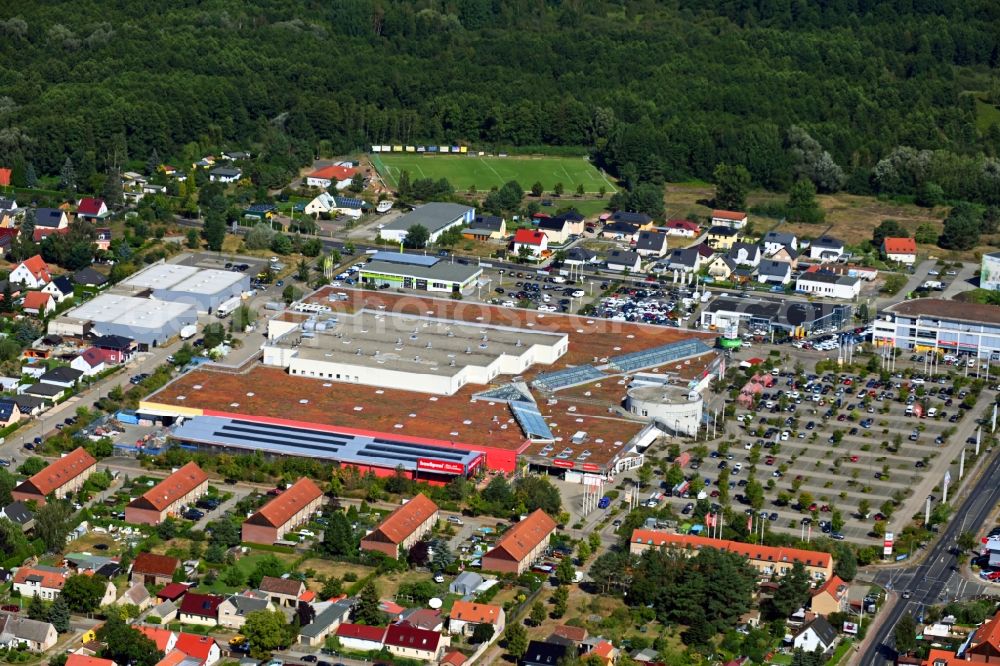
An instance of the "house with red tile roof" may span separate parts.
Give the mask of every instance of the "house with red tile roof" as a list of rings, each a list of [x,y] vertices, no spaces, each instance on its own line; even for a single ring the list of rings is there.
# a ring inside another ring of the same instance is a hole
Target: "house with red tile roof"
[[[817,614],[825,617],[832,613],[847,611],[849,585],[837,575],[833,575],[818,588],[812,592],[810,605],[810,609]]]
[[[740,542],[688,535],[682,535],[656,530],[635,529],[630,539],[630,553],[638,555],[650,548],[660,548],[675,549],[694,556],[701,548],[714,548],[739,554],[764,577],[774,577],[783,575],[790,571],[795,562],[800,562],[812,578],[818,580],[827,580],[833,576],[833,557],[828,553],[801,549],[749,544]]]
[[[100,658],[82,654],[73,653],[67,656],[64,666],[118,666],[113,660]]]
[[[308,521],[312,514],[319,510],[322,504],[323,492],[310,478],[303,477],[279,495],[272,499],[242,524],[242,540],[246,542],[270,545],[284,538],[287,533]]]
[[[520,574],[529,568],[533,562],[543,554],[549,542],[549,538],[556,528],[556,522],[539,508],[526,518],[520,521],[504,534],[494,547],[482,557],[482,570]]]
[[[103,199],[89,197],[79,200],[77,207],[77,215],[80,219],[89,220],[96,220],[103,219],[110,216],[111,213]]]
[[[415,659],[426,662],[437,662],[450,644],[450,638],[435,631],[420,629],[405,623],[399,623],[388,627],[384,641],[385,646],[391,654],[404,658]]]
[[[11,168],[2,167],[0,170],[0,186],[7,187],[11,185],[12,172]]]
[[[79,490],[90,476],[96,471],[97,461],[82,446],[52,462],[43,469],[16,487],[11,494],[15,501],[33,501],[40,505],[44,505],[48,496],[52,495],[62,498]]]
[[[108,366],[109,353],[95,347],[89,347],[70,362],[70,367],[84,373],[84,376],[92,376],[103,372]]]
[[[357,171],[353,168],[337,165],[330,165],[319,169],[306,176],[306,185],[309,187],[315,187],[327,189],[336,184],[336,189],[342,189],[348,185]]]
[[[908,265],[912,265],[915,261],[917,252],[915,239],[903,237],[885,237],[880,249],[887,260],[896,262]]]
[[[55,311],[56,307],[54,300],[50,294],[42,291],[29,291],[25,295],[22,307],[24,313],[44,317]]]
[[[188,592],[180,601],[178,618],[181,623],[213,626],[218,623],[218,607],[226,598],[215,595],[192,593]]]
[[[335,634],[343,647],[351,650],[363,652],[381,650],[384,645],[384,640],[387,628],[346,623],[342,623],[335,629]]]
[[[17,569],[13,579],[13,589],[19,593],[21,597],[28,598],[38,596],[44,600],[54,600],[61,592],[68,574],[68,569],[44,566],[22,566]]]
[[[48,266],[41,256],[37,254],[19,263],[9,274],[8,279],[11,284],[21,284],[28,289],[40,289],[53,279]]]
[[[514,235],[512,246],[512,250],[514,254],[520,256],[523,247],[528,254],[528,256],[538,258],[548,249],[548,236],[543,232],[538,230],[522,228],[517,230]]]
[[[593,655],[605,666],[612,666],[616,661],[620,652],[610,641],[602,638],[597,638],[594,643],[583,646],[586,650],[585,655]]]
[[[481,624],[491,624],[494,628],[494,635],[501,634],[505,626],[505,613],[502,607],[498,605],[476,603],[462,600],[455,600],[449,615],[449,633],[454,634],[472,635],[476,625]]]
[[[158,525],[171,515],[178,514],[182,506],[192,503],[207,492],[208,484],[207,474],[194,462],[189,462],[138,498],[129,503],[125,511],[126,522],[150,525]]]
[[[441,666],[462,666],[467,662],[467,657],[461,652],[457,650],[453,650],[445,653],[445,654],[439,662]]]
[[[712,213],[712,225],[729,227],[733,229],[742,229],[747,225],[748,217],[745,212],[738,211],[714,210]]]
[[[674,236],[678,236],[688,238],[696,238],[700,231],[700,226],[696,223],[686,220],[669,220],[664,226],[664,230],[667,235]]]
[[[171,584],[172,579],[180,564],[179,558],[145,552],[136,556],[131,568],[130,582],[154,586]]]
[[[211,666],[220,660],[222,651],[213,637],[181,632],[178,637],[175,649],[199,661],[199,666]]]
[[[965,653],[966,658],[978,659],[985,661],[990,658],[994,663],[1000,661],[1000,611],[976,629],[972,639]]]
[[[184,583],[174,583],[172,582],[165,585],[156,595],[158,599],[165,601],[178,601],[190,588],[192,584]]]
[[[180,650],[175,649],[170,652],[166,653],[162,659],[154,665],[157,666],[187,666],[184,662],[190,659],[194,663],[196,661]],[[191,666],[196,666],[192,662]]]
[[[439,517],[439,510],[436,504],[422,493],[418,494],[392,512],[370,533],[361,540],[361,549],[381,552],[392,558],[399,558],[401,551],[404,553],[433,528]]]

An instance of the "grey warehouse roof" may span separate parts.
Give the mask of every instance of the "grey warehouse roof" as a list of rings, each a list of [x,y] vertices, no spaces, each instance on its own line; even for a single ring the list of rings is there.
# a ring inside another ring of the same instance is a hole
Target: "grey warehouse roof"
[[[400,466],[407,471],[417,470],[418,459],[430,459],[462,464],[467,472],[482,454],[467,449],[449,448],[385,438],[374,432],[370,435],[342,433],[332,430],[266,423],[227,417],[196,416],[189,419],[175,429],[172,436],[178,440],[212,446],[260,451],[266,454],[285,455],[337,461],[348,464],[371,465],[393,469]]]
[[[482,269],[474,265],[466,265],[440,261],[430,266],[423,266],[407,263],[389,261],[376,259],[368,263],[361,269],[361,273],[379,273],[400,276],[411,276],[415,278],[437,281],[463,283],[481,273]]]
[[[416,225],[422,225],[432,234],[447,227],[473,210],[471,207],[459,204],[434,202],[426,204],[416,208],[411,212],[386,225],[382,230],[389,231],[406,231]]]
[[[783,301],[721,297],[711,301],[706,310],[713,313],[720,312],[739,312],[756,318],[782,322],[795,326],[825,318],[840,308],[844,308],[848,306],[825,303],[787,300]]]

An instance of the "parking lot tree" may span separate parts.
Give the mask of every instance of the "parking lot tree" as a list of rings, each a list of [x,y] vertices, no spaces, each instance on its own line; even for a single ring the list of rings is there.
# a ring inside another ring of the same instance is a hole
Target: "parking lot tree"
[[[639,482],[642,487],[648,486],[653,476],[652,466],[643,464],[639,469],[637,475]]]
[[[564,585],[572,582],[575,571],[571,557],[563,557],[557,566],[555,572],[555,578],[559,583]],[[584,544],[581,541],[581,546]]]
[[[518,621],[510,621],[507,626],[504,633],[504,637],[506,642],[506,648],[507,652],[519,660],[524,655],[528,647],[528,638],[527,633],[522,623]]]
[[[745,495],[753,509],[758,510],[764,505],[764,490],[762,484],[754,478],[747,483],[745,490]]]
[[[801,511],[808,511],[810,506],[813,502],[813,497],[811,493],[807,491],[801,491],[798,497],[798,501]]]
[[[689,491],[692,496],[695,496],[699,493],[704,489],[704,482],[701,476],[696,475],[690,480],[689,487]]]
[[[669,487],[673,487],[684,481],[684,475],[682,470],[678,464],[671,464],[668,468],[665,475],[665,481]]]
[[[834,508],[831,513],[831,517],[830,522],[832,531],[837,532],[841,531],[844,526],[845,522],[841,512],[839,509]]]
[[[967,551],[971,550],[977,547],[979,543],[974,533],[967,531],[962,531],[956,539],[956,545],[961,549]]]

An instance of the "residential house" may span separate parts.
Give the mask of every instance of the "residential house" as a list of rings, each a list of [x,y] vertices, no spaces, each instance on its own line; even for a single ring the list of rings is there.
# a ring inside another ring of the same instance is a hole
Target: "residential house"
[[[70,362],[70,367],[83,373],[83,376],[90,377],[101,373],[107,368],[105,352],[95,347],[89,347],[81,353]]]
[[[223,159],[231,162],[248,160],[252,157],[250,152],[238,150],[234,150],[232,151],[224,151],[221,155]]]
[[[211,183],[212,182],[218,182],[228,184],[237,182],[242,177],[242,173],[241,169],[233,167],[218,167],[212,169],[209,173]]]
[[[622,221],[610,221],[605,224],[600,233],[601,237],[608,239],[621,240],[630,243],[634,242],[640,229],[639,225],[633,223]]]
[[[569,224],[564,218],[543,216],[537,219],[537,229],[546,235],[550,244],[562,245],[566,242],[569,236],[568,228]]]
[[[606,257],[606,266],[608,270],[621,272],[628,271],[635,273],[640,271],[642,258],[636,251],[616,250],[610,251]]]
[[[293,608],[297,607],[300,597],[306,590],[306,586],[302,581],[290,578],[282,578],[264,575],[258,588],[261,592],[266,594],[270,602],[277,607],[286,607]]]
[[[22,307],[24,313],[44,317],[55,311],[56,307],[54,300],[50,294],[42,291],[30,291],[25,295]]]
[[[178,558],[146,552],[137,555],[131,567],[130,580],[132,584],[141,584],[153,586],[166,585],[172,582],[175,573],[180,565],[180,561]]]
[[[548,245],[548,238],[546,234],[537,230],[524,228],[516,230],[513,240],[512,251],[514,255],[539,258],[547,251]]]
[[[270,203],[256,203],[248,206],[244,211],[244,218],[251,222],[266,222],[271,220],[278,211],[277,205]]]
[[[416,628],[431,631],[440,632],[444,630],[444,620],[440,611],[428,608],[411,608],[406,610],[399,616],[399,622],[404,623]]]
[[[0,186],[7,187],[11,186],[12,181],[13,169],[8,167],[0,168]]]
[[[108,278],[91,267],[88,266],[76,271],[71,277],[72,282],[78,285],[93,288],[99,288],[104,286],[108,283]]]
[[[316,216],[322,213],[330,213],[336,206],[336,201],[333,195],[324,191],[319,194],[304,207],[303,212],[306,214]]]
[[[711,224],[715,226],[727,226],[736,229],[742,229],[747,226],[748,217],[745,212],[738,211],[714,210],[712,214]]]
[[[837,575],[833,575],[811,594],[810,609],[818,615],[825,617],[832,613],[848,611],[848,597],[849,585]]]
[[[739,554],[764,577],[781,576],[790,571],[796,562],[801,563],[813,580],[828,580],[833,574],[833,559],[829,553],[801,549],[756,545],[727,540],[715,539],[693,535],[681,535],[659,530],[635,529],[630,540],[630,553],[638,555],[650,548],[663,548],[672,549],[685,554],[694,555],[703,547],[715,548]]]
[[[138,631],[155,644],[158,651],[169,653],[173,651],[176,647],[178,639],[178,635],[174,632],[165,628],[146,625],[133,624],[132,628]]]
[[[902,237],[886,237],[883,241],[881,248],[882,253],[888,261],[892,261],[907,265],[913,265],[916,260],[916,256],[917,252],[915,239]]]
[[[589,636],[586,628],[560,624],[555,626],[548,640],[550,640],[554,637],[565,639],[571,642],[575,648],[580,644]]]
[[[144,611],[153,604],[154,598],[149,592],[145,585],[138,583],[134,583],[116,600],[115,604],[120,606],[125,605],[133,605],[139,608],[140,611]]]
[[[578,245],[569,249],[566,253],[564,264],[568,266],[575,266],[596,264],[600,262],[597,253],[584,247]]]
[[[529,642],[527,650],[519,662],[519,666],[556,666],[568,655],[575,656],[575,651],[571,651],[564,645],[543,641],[533,640]]]
[[[583,234],[585,230],[585,216],[574,210],[569,210],[554,217],[563,219],[566,224],[566,231],[569,236],[578,236]]]
[[[551,535],[555,530],[556,524],[543,510],[537,509],[506,532],[497,542],[495,546],[482,557],[482,570],[487,571],[495,571],[503,573],[514,573],[519,575],[528,569],[534,561],[544,553]]]
[[[824,236],[812,241],[809,247],[809,257],[814,260],[818,260],[823,263],[834,262],[840,259],[846,250],[843,242],[835,238],[827,236]]]
[[[40,229],[44,229],[50,231],[62,231],[67,229],[69,225],[69,216],[65,210],[58,208],[38,208],[35,212],[35,222],[36,232]]]
[[[736,262],[729,256],[720,254],[713,257],[708,263],[706,268],[708,275],[717,280],[729,280],[737,266]]]
[[[700,227],[697,223],[687,220],[670,220],[664,225],[665,233],[669,236],[678,236],[684,238],[696,238],[700,232]]]
[[[359,652],[377,651],[382,649],[387,628],[347,623],[341,623],[334,632],[340,644],[346,649]]]
[[[612,666],[616,662],[620,652],[610,641],[601,637],[594,637],[584,640],[581,646],[582,656],[591,656],[595,657],[605,666]]]
[[[860,278],[838,275],[832,272],[820,270],[810,270],[799,275],[795,284],[796,291],[825,297],[843,299],[854,299],[860,294]]]
[[[772,253],[765,253],[765,257],[777,261],[787,262],[794,271],[797,267],[800,252],[792,249],[786,246],[783,246]]]
[[[47,403],[53,403],[61,399],[64,395],[66,391],[61,387],[45,383],[38,383],[33,385],[17,388],[23,393],[41,399]]]
[[[73,653],[68,655],[64,666],[119,666],[112,660],[95,657],[88,654]]]
[[[19,422],[21,418],[21,413],[17,404],[14,400],[7,398],[0,398],[0,426],[5,427],[12,425]]]
[[[195,462],[189,462],[138,498],[129,503],[125,510],[127,522],[151,525],[158,525],[169,516],[179,513],[181,507],[194,502],[208,491],[208,477]]]
[[[20,411],[23,416],[37,416],[45,407],[48,401],[44,399],[22,393],[12,396],[12,400],[16,403]]]
[[[213,626],[218,623],[218,606],[225,601],[224,597],[213,595],[188,592],[181,600],[178,617],[181,623]]]
[[[777,261],[769,259],[762,260],[757,268],[757,278],[760,283],[768,283],[784,285],[788,284],[791,280],[791,266],[786,262]]]
[[[0,509],[0,517],[5,518],[21,528],[23,532],[34,528],[34,513],[27,503],[20,501],[15,501]]]
[[[464,666],[467,662],[468,658],[461,652],[457,650],[450,650],[445,652],[439,663],[440,666]]]
[[[307,521],[322,505],[323,494],[319,487],[309,478],[303,477],[279,495],[270,500],[259,510],[242,523],[242,540],[246,542],[270,545],[283,539],[287,533]]]
[[[639,232],[634,249],[638,254],[644,257],[661,257],[665,255],[667,251],[667,235],[662,232],[651,230],[644,230]]]
[[[237,594],[229,597],[218,606],[218,624],[223,627],[238,630],[243,626],[249,613],[263,610],[274,611],[274,606],[268,599],[253,595]]]
[[[334,185],[337,190],[343,189],[350,185],[353,176],[357,173],[356,169],[341,165],[330,165],[319,169],[306,176],[306,186],[327,189]]]
[[[357,197],[346,197],[338,195],[334,197],[334,205],[330,212],[337,215],[346,216],[356,220],[360,219],[366,211],[371,210],[371,205],[366,202],[362,199]]]
[[[337,628],[347,621],[354,603],[353,599],[344,599],[333,602],[313,605],[317,612],[312,621],[300,629],[299,636],[299,643],[309,646],[320,646],[324,644],[327,637],[337,630]]]
[[[419,493],[396,509],[388,516],[370,533],[361,540],[360,549],[381,552],[392,558],[397,558],[403,554],[433,528],[439,517],[439,511],[437,505],[423,494]]]
[[[482,576],[472,571],[465,571],[458,575],[449,585],[449,593],[465,596],[474,593],[479,586],[484,582]]]
[[[107,353],[107,363],[112,364],[121,364],[127,362],[137,351],[137,345],[135,341],[129,338],[118,335],[104,335],[93,341],[93,346]]]
[[[463,237],[471,240],[486,241],[490,240],[497,241],[503,240],[507,235],[506,221],[502,217],[490,215],[477,215],[469,227],[462,230]]]
[[[197,660],[197,666],[211,666],[221,659],[221,649],[213,637],[181,632],[178,637],[175,649],[183,653],[188,657]]]
[[[838,635],[837,630],[822,617],[818,617],[802,627],[794,636],[792,643],[794,648],[810,652],[818,650],[823,653],[827,652],[835,645]]]
[[[161,600],[178,602],[194,584],[189,583],[169,582],[162,587],[157,594],[157,598]]]
[[[761,251],[759,245],[742,242],[735,242],[729,250],[728,255],[737,265],[755,267],[759,264],[761,257]]]
[[[68,366],[58,366],[46,372],[37,378],[39,382],[53,385],[68,389],[73,388],[83,375],[83,373]]]
[[[112,214],[103,199],[89,197],[79,200],[77,207],[77,217],[83,220],[93,221],[107,218]]]
[[[794,234],[785,232],[770,231],[765,234],[761,242],[764,248],[764,255],[770,255],[782,248],[787,248],[794,250],[798,250],[798,239]]]
[[[21,262],[10,272],[8,279],[11,284],[20,284],[27,289],[40,289],[50,282],[52,278],[48,266],[41,256],[37,254]]]
[[[652,228],[653,221],[651,217],[645,213],[626,211],[615,211],[608,220],[612,223],[624,223],[634,225],[640,230]]]
[[[437,632],[417,628],[405,623],[401,623],[388,626],[384,640],[384,645],[390,653],[402,658],[414,659],[426,662],[437,662],[442,655],[446,647],[450,646],[450,639]]]
[[[63,302],[74,295],[73,283],[68,276],[61,276],[54,279],[42,288],[42,292],[52,296],[56,304]]]
[[[725,226],[712,226],[707,233],[706,241],[711,248],[717,251],[727,251],[739,240],[739,231],[733,228]]]
[[[0,647],[14,648],[22,645],[31,652],[44,652],[55,646],[58,636],[55,628],[51,623],[29,619],[19,614],[5,613],[0,613]]]
[[[16,200],[17,199],[11,198],[0,197],[0,217],[8,216],[12,224],[13,222],[13,218],[19,214],[20,210]]]
[[[13,582],[13,589],[19,593],[21,597],[28,598],[38,596],[44,600],[54,600],[63,589],[69,569],[37,565],[33,567],[25,566],[19,567],[14,575]]]
[[[172,601],[168,600],[158,604],[151,609],[147,614],[147,622],[154,618],[158,619],[160,624],[166,624],[176,620],[178,609],[176,604]]]
[[[1000,613],[996,613],[992,618],[985,622],[976,629],[964,653],[965,658],[971,661],[990,662],[996,662],[1000,657]]]
[[[5,219],[2,213],[0,213],[0,249],[7,253],[14,241],[19,235],[21,231],[17,228],[11,228],[3,227],[2,225]]]
[[[461,600],[456,600],[449,614],[449,633],[456,634],[472,635],[476,625],[481,624],[491,624],[494,628],[494,635],[498,636],[502,633],[505,626],[505,612],[501,606],[489,604],[482,604]]]
[[[21,501],[33,501],[41,507],[49,496],[63,498],[80,490],[86,481],[97,470],[97,461],[83,447],[79,447],[53,461],[40,471],[15,487],[11,494],[13,499]]]
[[[675,248],[668,256],[666,260],[666,266],[668,270],[678,271],[684,273],[690,273],[697,272],[701,267],[703,257],[697,248]]]

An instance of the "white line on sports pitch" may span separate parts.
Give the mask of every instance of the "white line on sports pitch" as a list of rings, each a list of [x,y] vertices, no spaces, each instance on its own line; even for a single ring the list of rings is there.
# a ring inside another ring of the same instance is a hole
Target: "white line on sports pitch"
[[[495,174],[499,181],[498,186],[503,186],[503,178],[490,164],[480,157],[479,160],[488,168]]]

